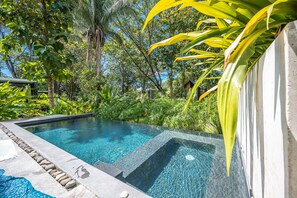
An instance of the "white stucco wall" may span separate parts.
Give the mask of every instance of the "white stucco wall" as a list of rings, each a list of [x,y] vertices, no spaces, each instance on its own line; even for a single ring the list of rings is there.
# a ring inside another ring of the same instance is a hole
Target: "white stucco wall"
[[[237,136],[242,149],[242,153],[249,184],[255,198],[278,198],[297,197],[297,98],[297,22],[291,22],[283,31],[267,50],[263,56],[248,75],[241,92],[239,106]]]

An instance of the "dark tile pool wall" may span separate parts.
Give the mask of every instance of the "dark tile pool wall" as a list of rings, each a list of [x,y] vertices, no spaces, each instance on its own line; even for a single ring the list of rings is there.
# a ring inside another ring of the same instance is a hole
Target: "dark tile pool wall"
[[[135,186],[143,191],[146,191],[153,183],[156,176],[162,171],[163,167],[165,167],[169,161],[171,157],[175,153],[178,148],[178,146],[174,140],[171,140],[162,147],[154,154],[138,167],[138,168],[125,178],[125,182],[126,181],[132,185]],[[144,183],[147,182],[146,184]]]
[[[206,162],[202,164],[203,168],[198,166],[189,168],[190,170],[185,169],[184,177],[188,178],[192,175],[196,175],[187,181],[186,180],[185,190],[177,190],[182,191],[181,195],[188,198],[193,197],[206,197],[210,198],[219,197],[225,197],[248,198],[249,194],[248,192],[241,160],[239,150],[237,146],[234,148],[232,161],[231,172],[229,178],[226,174],[225,161],[225,155],[223,147],[221,145],[216,148],[214,144],[209,144],[188,140],[174,138],[169,141],[124,179],[123,180],[128,183],[147,193],[152,191],[151,187],[153,186],[159,176],[181,146],[194,149],[200,152],[204,152],[209,154],[209,157],[205,158],[202,157]],[[178,185],[173,182],[179,182],[182,186],[184,181],[176,180],[172,175],[172,185]],[[155,194],[148,194],[154,197],[166,197],[167,193],[160,196],[159,192]],[[165,192],[166,185],[161,184],[162,188]],[[204,170],[198,170],[202,168]],[[192,188],[193,192],[190,192]],[[164,191],[160,191],[161,194]],[[181,165],[177,163],[176,165]],[[172,197],[171,193],[170,197]]]
[[[229,176],[227,176],[226,170],[225,151],[223,146],[218,153],[215,162],[216,166],[211,169],[211,174],[210,178],[209,183],[210,184],[207,189],[207,197],[214,197],[235,198],[250,198],[249,192],[246,181],[245,175],[238,145],[236,140],[233,151],[232,158],[231,167]]]
[[[129,175],[126,178],[126,182],[136,187],[145,192],[146,192],[151,188],[158,177],[162,172],[172,158],[176,153],[178,149],[182,146],[190,148],[203,152],[212,157],[215,151],[215,146],[213,145],[197,142],[186,140],[176,139],[172,139],[168,142],[149,158],[145,162]],[[208,182],[208,179],[210,175],[210,171],[202,171],[198,173],[200,177],[200,186],[195,188],[199,188],[199,196],[204,196],[206,188],[201,186],[206,186]],[[206,160],[204,164],[210,168],[212,164],[212,160]],[[171,176],[179,182],[181,178],[178,179]],[[184,170],[188,172],[193,170]],[[184,158],[179,160],[185,160]],[[194,178],[198,180],[198,177]],[[212,159],[213,157],[208,158]]]

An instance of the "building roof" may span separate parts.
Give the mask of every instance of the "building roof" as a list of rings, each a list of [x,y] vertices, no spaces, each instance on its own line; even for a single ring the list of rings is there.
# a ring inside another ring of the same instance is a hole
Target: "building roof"
[[[12,78],[8,78],[0,77],[0,83],[4,83],[8,81],[11,83],[16,84],[33,84],[37,82],[34,81],[30,81],[26,79],[20,79]]]
[[[188,81],[184,84],[184,87],[188,84],[190,83],[191,84],[191,88],[195,83],[192,83],[194,82],[190,80]]]

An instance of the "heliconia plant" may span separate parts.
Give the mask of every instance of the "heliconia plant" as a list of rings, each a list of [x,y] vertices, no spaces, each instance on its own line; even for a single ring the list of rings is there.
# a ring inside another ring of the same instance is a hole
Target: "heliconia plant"
[[[154,44],[150,46],[149,54],[157,47],[171,45],[183,41],[187,41],[185,45],[181,50],[181,54],[191,53],[191,55],[177,57],[175,61],[192,60],[198,59],[201,65],[201,58],[209,66],[199,78],[194,86],[189,101],[193,97],[195,90],[214,70],[221,69],[222,74],[218,84],[203,95],[200,99],[204,97],[209,93],[217,89],[217,96],[218,110],[223,133],[225,147],[227,174],[229,175],[233,150],[236,134],[238,110],[238,101],[241,88],[249,71],[273,41],[285,24],[297,19],[297,0],[259,0],[255,1],[249,0],[207,0],[203,1],[189,0],[160,0],[152,9],[149,13],[143,26],[143,30],[152,19],[162,11],[178,6],[180,10],[186,7],[191,7],[209,18],[197,22],[197,26],[196,31],[185,33],[181,33],[172,37]],[[217,53],[199,50],[201,44],[207,45],[212,49],[216,49]],[[185,108],[187,108],[188,102]]]

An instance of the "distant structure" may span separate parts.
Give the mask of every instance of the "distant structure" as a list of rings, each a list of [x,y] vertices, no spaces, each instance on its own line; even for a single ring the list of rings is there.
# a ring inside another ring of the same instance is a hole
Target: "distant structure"
[[[148,89],[150,90],[147,90],[147,94],[150,99],[154,99],[155,98],[156,90],[152,89]]]
[[[189,93],[189,91],[192,87],[193,89],[194,84],[193,81],[190,80],[188,81],[184,84],[185,92],[185,97],[186,99]],[[196,92],[194,98],[194,99],[198,100],[201,94],[201,89],[202,88],[198,87],[195,92]]]
[[[33,81],[31,81],[24,79],[20,79],[8,78],[0,77],[0,84],[3,83],[5,83],[9,81],[12,86],[17,87],[25,88],[28,84],[30,86],[31,90],[31,94],[35,96],[37,96],[38,92],[38,87],[37,82]]]

